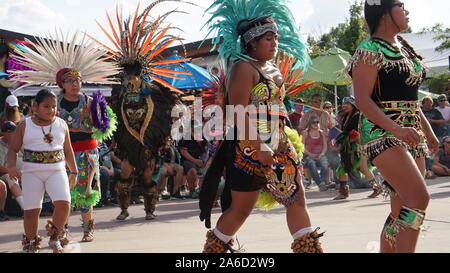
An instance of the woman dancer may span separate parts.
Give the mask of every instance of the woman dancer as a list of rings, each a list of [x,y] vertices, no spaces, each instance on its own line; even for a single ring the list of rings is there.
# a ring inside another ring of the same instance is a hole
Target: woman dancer
[[[363,145],[363,151],[389,183],[381,185],[385,191],[391,193],[391,212],[387,219],[381,235],[381,252],[414,252],[430,198],[424,181],[425,165],[424,158],[427,153],[426,141],[431,152],[435,153],[438,147],[438,141],[422,112],[418,100],[418,89],[425,75],[425,68],[422,62],[422,57],[402,38],[398,34],[408,28],[408,13],[403,3],[396,0],[383,0],[379,1],[365,1],[365,17],[370,30],[371,38],[365,41],[360,45],[348,66],[348,70],[354,81],[356,104],[363,114],[360,127],[360,140]],[[406,179],[404,173],[408,174]]]
[[[37,95],[33,104],[34,116],[28,118],[18,126],[11,144],[8,154],[8,162],[9,176],[13,179],[22,181],[24,209],[24,227],[25,231],[22,242],[24,252],[39,252],[41,238],[37,235],[40,213],[44,192],[48,193],[52,200],[55,208],[52,221],[48,221],[46,228],[50,237],[49,244],[55,254],[64,252],[63,247],[68,243],[64,227],[70,212],[70,196],[69,187],[75,186],[77,171],[73,151],[71,145],[69,131],[66,123],[56,116],[57,108],[56,96],[50,91],[43,89]],[[17,153],[23,146],[24,152],[22,170],[17,169],[16,164]],[[69,170],[69,178],[66,173],[66,163]]]
[[[277,67],[270,62],[276,55],[278,46],[297,57],[299,66],[306,65],[308,58],[304,45],[301,41],[291,14],[284,1],[253,0],[249,1],[216,1],[208,10],[217,9],[212,12],[215,18],[222,16],[226,18],[219,23],[210,25],[213,31],[217,26],[222,33],[229,33],[223,37],[224,41],[219,51],[224,58],[235,61],[228,74],[226,86],[228,105],[241,106],[254,106],[255,110],[245,114],[245,126],[239,130],[239,141],[224,141],[216,154],[203,184],[200,199],[201,219],[206,221],[206,227],[210,225],[210,210],[215,199],[218,183],[212,188],[210,178],[212,174],[219,176],[221,172],[216,163],[222,161],[225,153],[226,169],[226,186],[221,199],[223,214],[219,219],[215,229],[207,232],[207,238],[203,252],[232,252],[233,237],[248,217],[257,201],[265,204],[278,202],[286,206],[288,226],[294,240],[291,247],[294,252],[322,252],[318,232],[312,228],[305,202],[304,192],[301,181],[301,169],[299,157],[288,137],[293,130],[286,127],[287,113],[283,105],[285,93],[281,74]],[[268,142],[263,141],[263,133],[267,133],[272,137]],[[255,135],[258,131],[257,139],[251,139],[248,135]],[[235,43],[238,37],[242,41],[241,45]],[[271,130],[271,122],[275,123],[275,130]],[[296,144],[300,139],[297,133]],[[223,197],[228,194],[228,201]]]
[[[358,124],[360,117],[360,112],[355,105],[355,99],[352,97],[345,97],[342,102],[342,106],[344,113],[342,124],[342,133],[336,138],[336,142],[340,147],[341,160],[340,165],[336,171],[336,175],[339,180],[339,195],[334,198],[334,200],[339,200],[349,198],[348,175],[349,173],[356,170],[360,170],[364,175],[370,185],[376,184],[374,174],[369,170],[366,158],[358,153]],[[371,195],[367,196],[370,198],[374,198],[382,193],[380,189],[374,189]]]

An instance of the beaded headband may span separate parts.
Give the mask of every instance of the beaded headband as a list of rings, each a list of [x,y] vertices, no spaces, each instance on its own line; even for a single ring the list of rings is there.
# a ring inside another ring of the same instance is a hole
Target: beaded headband
[[[246,44],[255,38],[263,35],[268,32],[272,32],[276,33],[278,32],[278,28],[276,24],[274,23],[268,23],[270,24],[266,24],[258,26],[252,28],[242,35],[243,38],[245,43]]]

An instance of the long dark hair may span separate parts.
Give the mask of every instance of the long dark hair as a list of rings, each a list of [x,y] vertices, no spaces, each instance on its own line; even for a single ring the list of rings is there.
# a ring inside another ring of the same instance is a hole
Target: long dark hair
[[[379,1],[371,0],[373,1],[366,0],[365,3],[364,14],[365,12],[365,19],[367,23],[369,30],[370,34],[373,35],[377,29],[380,23],[381,19],[385,14],[389,14],[393,21],[395,25],[396,23],[393,18],[391,13],[395,0],[377,0]]]
[[[238,35],[242,37],[242,35],[246,33],[250,29],[259,25],[263,25],[273,23],[275,23],[275,21],[271,16],[267,15],[263,16],[262,16],[251,19],[245,19],[238,22],[237,29]],[[252,49],[250,43],[246,44],[245,43],[244,39],[241,39],[241,48],[244,54],[245,53],[249,53]],[[255,40],[259,40],[263,37],[261,36],[255,38]]]
[[[365,17],[366,22],[369,29],[370,35],[373,35],[377,29],[380,23],[382,17],[386,14],[390,15],[395,25],[399,28],[392,16],[392,10],[395,0],[379,0],[379,2],[374,0],[370,1],[366,0],[364,9]],[[415,51],[411,45],[404,39],[400,36],[398,36],[399,41],[407,47],[421,60],[423,60],[423,57]]]
[[[352,107],[352,111],[349,113],[348,113],[344,111],[342,122],[343,128],[345,125],[350,119],[352,117],[358,112],[359,112],[359,110],[354,104],[350,103],[349,103]]]

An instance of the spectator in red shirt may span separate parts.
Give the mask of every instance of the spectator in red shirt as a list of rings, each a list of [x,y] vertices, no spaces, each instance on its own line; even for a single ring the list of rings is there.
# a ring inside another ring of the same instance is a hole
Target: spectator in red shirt
[[[304,107],[303,105],[304,101],[303,99],[299,98],[295,100],[295,111],[289,115],[289,119],[294,129],[298,130],[299,124],[300,124],[300,120],[304,115],[303,111]]]

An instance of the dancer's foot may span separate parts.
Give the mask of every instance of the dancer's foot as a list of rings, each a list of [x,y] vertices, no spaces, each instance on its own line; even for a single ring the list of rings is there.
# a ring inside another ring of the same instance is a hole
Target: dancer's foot
[[[84,232],[82,240],[82,242],[92,242],[94,239],[93,230],[94,232],[94,220],[89,220],[88,222],[84,222],[83,224]]]
[[[118,215],[116,219],[120,221],[124,221],[129,215],[129,214],[127,210],[122,210],[120,214]]]
[[[146,220],[153,220],[155,219],[157,215],[156,215],[153,213],[150,212],[146,213],[145,221]]]
[[[382,191],[378,189],[374,189],[372,193],[367,197],[370,198],[375,198],[382,193]]]

